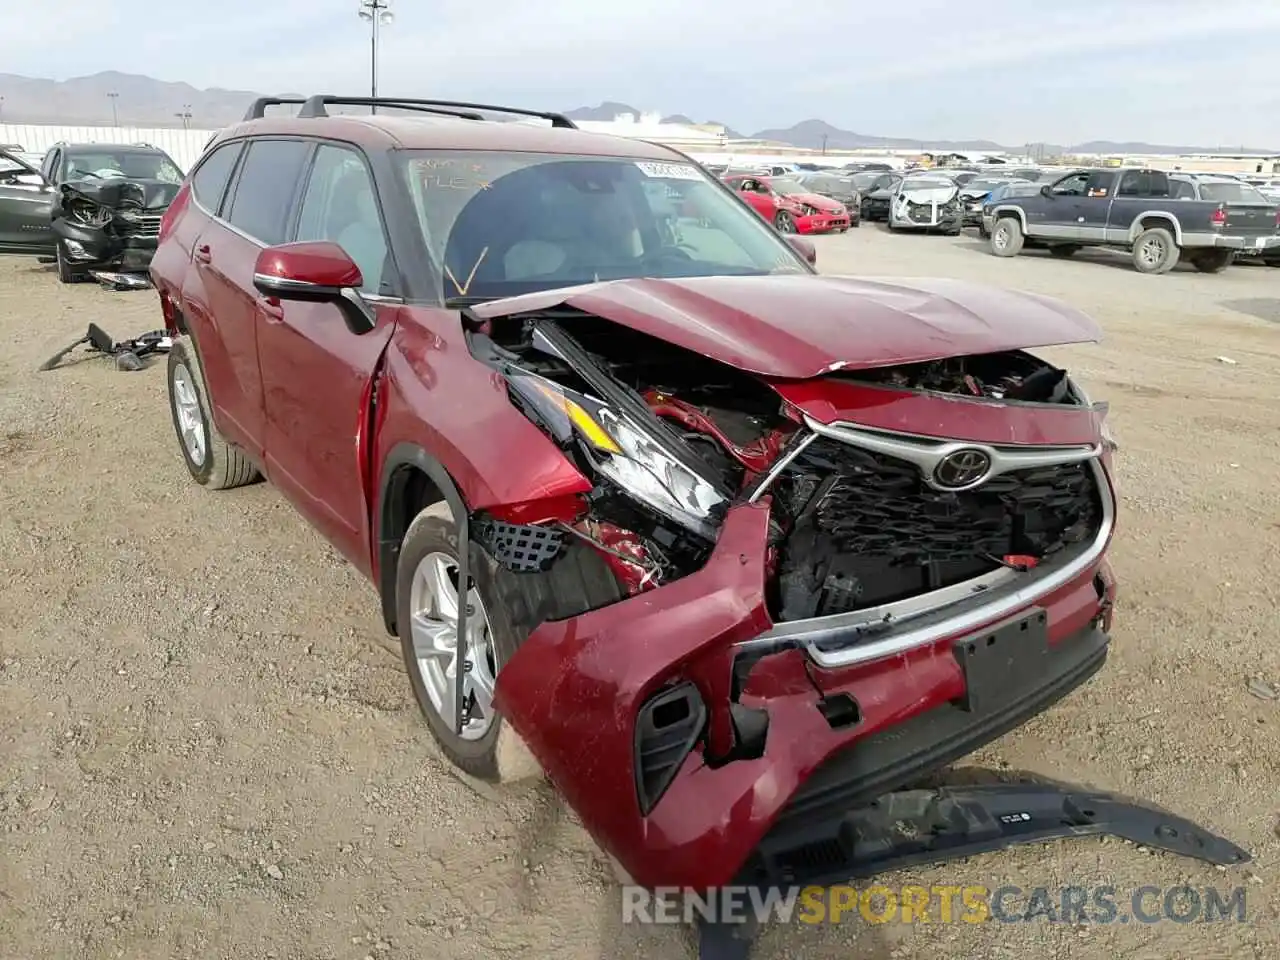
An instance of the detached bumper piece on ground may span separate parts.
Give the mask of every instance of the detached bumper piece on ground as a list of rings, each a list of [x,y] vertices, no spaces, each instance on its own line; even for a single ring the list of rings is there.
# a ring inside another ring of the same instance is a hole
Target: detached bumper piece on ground
[[[1216,865],[1231,866],[1250,862],[1249,852],[1185,819],[1109,793],[1053,785],[998,783],[891,793],[807,833],[798,830],[788,836],[765,840],[743,884],[750,886],[841,883],[905,868],[963,858],[1013,846],[1076,837],[1108,835]],[[704,923],[699,930],[700,960],[747,960],[755,930],[752,924]]]

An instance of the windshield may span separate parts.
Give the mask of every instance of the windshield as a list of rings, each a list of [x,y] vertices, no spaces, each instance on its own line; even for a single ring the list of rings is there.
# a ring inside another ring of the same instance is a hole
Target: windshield
[[[1003,184],[1008,181],[1000,179],[972,179],[965,186],[966,192],[975,192],[990,191]]]
[[[934,190],[947,188],[955,189],[956,185],[953,181],[939,177],[931,178],[912,178],[905,180],[901,190],[906,191],[927,189]]]
[[[768,180],[774,192],[783,195],[790,195],[809,194],[813,192],[813,187],[796,179],[775,177]]]
[[[819,174],[804,178],[803,183],[813,190],[821,192],[850,193],[854,190],[853,182],[850,178]]]
[[[108,147],[90,152],[76,152],[68,155],[65,178],[69,180],[84,178],[112,179],[120,178],[157,180],[177,184],[182,182],[183,177],[173,160],[161,152],[111,151]]]
[[[1271,203],[1260,191],[1249,185],[1238,182],[1202,182],[1200,184],[1200,195],[1203,200],[1253,203],[1266,204]]]
[[[691,164],[628,159],[520,153],[411,150],[400,155],[417,219],[432,258],[441,268],[444,299],[496,298],[578,284],[625,278],[809,273],[811,269],[762,218]]]

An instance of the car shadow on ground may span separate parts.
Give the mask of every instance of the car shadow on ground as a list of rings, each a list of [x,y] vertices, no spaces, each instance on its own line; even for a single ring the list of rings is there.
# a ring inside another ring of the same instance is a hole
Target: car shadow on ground
[[[1250,298],[1246,299],[1220,301],[1220,306],[1267,322],[1280,324],[1280,298]]]
[[[1017,256],[1061,262],[1077,262],[1093,265],[1102,265],[1136,274],[1131,256],[1127,251],[1098,247],[1081,249],[1069,258],[1053,257],[1047,248],[1026,248]],[[987,241],[968,236],[963,238],[956,238],[955,246],[971,252],[993,256]],[[1192,265],[1184,260],[1178,263],[1170,273],[1200,273]]]

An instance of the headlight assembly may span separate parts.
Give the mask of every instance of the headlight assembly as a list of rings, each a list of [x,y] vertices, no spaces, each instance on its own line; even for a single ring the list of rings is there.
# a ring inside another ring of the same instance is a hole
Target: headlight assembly
[[[81,197],[74,197],[67,202],[67,211],[72,219],[89,226],[101,227],[110,222],[113,216],[113,211],[89,200]]]
[[[576,438],[595,471],[618,487],[623,493],[695,533],[712,538],[718,525],[718,511],[727,501],[714,484],[694,471],[669,450],[666,443],[640,423],[601,402],[532,374],[511,374],[508,382],[529,413],[555,438],[564,444]]]

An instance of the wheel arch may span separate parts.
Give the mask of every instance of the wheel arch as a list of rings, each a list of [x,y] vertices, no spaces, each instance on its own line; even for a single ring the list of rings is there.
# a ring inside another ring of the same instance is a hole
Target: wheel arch
[[[1020,227],[1025,237],[1028,235],[1027,223],[1025,213],[1021,207],[1010,205],[1001,205],[994,208],[992,213],[993,225],[993,230],[1000,218],[1012,215],[1018,219]]]
[[[388,453],[379,472],[378,497],[375,512],[375,541],[378,563],[377,584],[385,627],[390,635],[398,636],[396,617],[396,584],[398,559],[404,536],[416,515],[425,507],[441,501],[448,503],[458,530],[459,544],[469,542],[469,510],[459,488],[443,465],[424,449],[412,443],[399,443]],[[467,550],[461,550],[459,558],[459,578],[467,578]]]
[[[1176,216],[1166,211],[1150,210],[1139,214],[1134,218],[1129,231],[1129,239],[1130,243],[1134,242],[1141,233],[1147,229],[1160,228],[1171,229],[1175,242],[1179,247],[1183,246],[1183,235],[1180,223]]]

